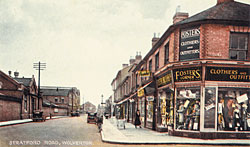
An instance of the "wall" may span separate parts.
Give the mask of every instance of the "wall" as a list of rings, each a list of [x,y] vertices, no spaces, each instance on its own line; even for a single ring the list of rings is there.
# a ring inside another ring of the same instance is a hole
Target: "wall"
[[[15,102],[11,101],[0,100],[0,121],[18,120],[22,118],[20,116],[21,104],[19,102]]]

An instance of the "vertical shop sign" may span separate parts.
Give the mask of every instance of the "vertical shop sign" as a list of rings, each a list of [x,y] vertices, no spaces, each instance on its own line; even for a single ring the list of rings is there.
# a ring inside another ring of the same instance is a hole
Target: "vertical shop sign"
[[[198,27],[193,27],[191,28],[181,29],[180,34],[180,42],[179,49],[180,47],[179,56],[180,60],[184,60],[199,59],[200,51],[200,28]]]

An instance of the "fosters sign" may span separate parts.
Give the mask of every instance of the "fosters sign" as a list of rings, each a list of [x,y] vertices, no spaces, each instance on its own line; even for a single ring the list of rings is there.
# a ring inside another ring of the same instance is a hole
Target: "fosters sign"
[[[187,60],[194,59],[198,59],[200,54],[200,31],[199,27],[193,27],[195,28],[182,29],[180,33],[180,50],[179,54],[180,60]]]
[[[174,72],[174,81],[176,82],[180,82],[195,81],[200,81],[202,78],[202,72],[201,67],[191,67],[193,68],[189,68],[175,69]]]
[[[229,81],[246,82],[250,82],[250,69],[248,68],[241,68],[223,67],[206,67],[206,80],[213,81]]]

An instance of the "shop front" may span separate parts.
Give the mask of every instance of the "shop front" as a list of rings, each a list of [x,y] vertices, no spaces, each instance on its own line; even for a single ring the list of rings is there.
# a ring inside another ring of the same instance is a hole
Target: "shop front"
[[[173,73],[175,84],[175,107],[174,130],[170,131],[170,134],[178,136],[183,136],[187,137],[208,139],[221,138],[250,138],[250,67],[233,67],[204,65],[200,67],[193,67],[174,69]]]
[[[169,127],[170,128],[173,127],[174,113],[174,100],[174,93],[173,86],[172,71],[167,71],[157,77],[157,84],[156,84],[158,88],[158,100],[157,107],[158,111],[157,116],[157,121],[156,130],[160,132],[167,132]]]
[[[140,117],[141,121],[141,125],[145,127],[146,123],[145,125],[145,118],[146,120],[145,113],[145,91],[143,87],[139,89],[137,93],[138,98],[137,103],[137,108],[135,112],[138,110],[140,111],[140,115],[141,119]]]

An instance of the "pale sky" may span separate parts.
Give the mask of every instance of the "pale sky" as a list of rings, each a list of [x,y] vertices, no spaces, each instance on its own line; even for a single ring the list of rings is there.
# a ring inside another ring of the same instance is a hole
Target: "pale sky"
[[[38,72],[33,67],[33,63],[40,61],[47,64],[46,70],[41,72],[41,86],[56,86],[77,87],[81,93],[81,98],[84,98],[84,102],[89,101],[96,105],[101,102],[101,97],[102,93],[106,99],[113,94],[111,84],[117,73],[122,67],[122,63],[128,63],[131,56],[135,56],[137,51],[141,52],[143,57],[148,53],[151,48],[151,40],[154,33],[162,35],[172,23],[172,19],[175,13],[176,7],[180,4],[182,12],[188,12],[190,17],[191,16],[215,5],[218,0],[119,0],[0,0],[0,69],[7,74],[9,70],[19,72],[21,77],[30,77],[34,75],[37,81]],[[250,0],[234,0],[245,3],[250,4]]]

